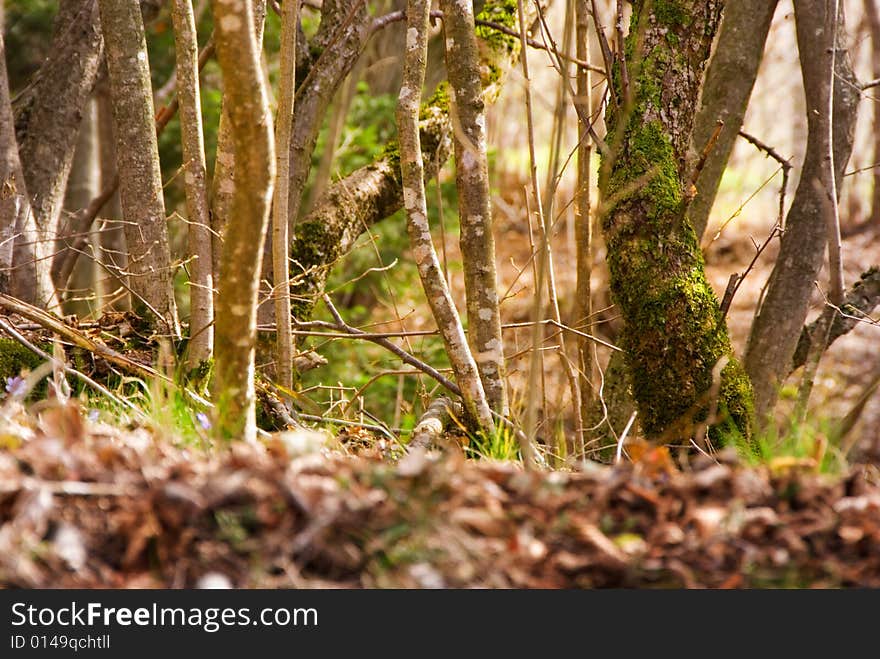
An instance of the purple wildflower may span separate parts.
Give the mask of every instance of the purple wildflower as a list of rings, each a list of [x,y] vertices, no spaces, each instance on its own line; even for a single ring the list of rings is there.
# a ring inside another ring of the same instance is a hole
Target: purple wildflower
[[[25,394],[27,388],[25,379],[22,376],[6,377],[6,391],[13,396],[21,396]]]
[[[196,420],[199,424],[204,430],[210,430],[212,426],[210,420],[207,415],[203,412],[198,412],[195,416]]]

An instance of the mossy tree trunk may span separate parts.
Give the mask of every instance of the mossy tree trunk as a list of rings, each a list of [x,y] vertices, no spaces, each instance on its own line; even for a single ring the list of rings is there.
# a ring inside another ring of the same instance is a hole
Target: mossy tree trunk
[[[601,219],[607,246],[612,293],[625,322],[622,340],[643,431],[652,440],[674,440],[687,437],[707,408],[713,368],[724,357],[730,358],[722,373],[719,402],[724,424],[745,436],[750,436],[752,407],[750,386],[738,361],[734,359],[717,298],[707,280],[696,233],[685,217],[693,163],[688,151],[703,73],[724,3],[719,0],[668,0],[634,3],[625,61],[629,74],[629,89],[622,90],[620,70],[615,77],[616,104],[612,105],[606,121],[613,128],[607,143],[615,146],[615,153],[605,153],[600,183],[607,208]]]

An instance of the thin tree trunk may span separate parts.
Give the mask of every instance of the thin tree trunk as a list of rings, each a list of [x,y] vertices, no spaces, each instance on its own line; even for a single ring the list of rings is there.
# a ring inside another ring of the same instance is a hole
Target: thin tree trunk
[[[35,83],[16,104],[16,132],[19,139],[21,160],[31,202],[32,214],[20,229],[14,257],[16,265],[13,287],[16,295],[39,306],[56,306],[57,301],[50,273],[68,176],[72,162],[82,113],[94,87],[103,50],[103,42],[95,0],[65,0],[59,4],[48,57],[38,73]]]
[[[363,59],[359,59],[347,79],[341,91],[337,93],[327,130],[325,147],[322,152],[316,174],[306,202],[302,209],[303,213],[309,213],[317,200],[323,195],[330,181],[336,152],[356,90],[361,79],[361,72]]]
[[[828,117],[829,81],[824,69],[824,56],[821,44],[826,43],[824,17],[825,5],[805,0],[795,0],[795,11],[802,73],[806,99],[808,128],[807,147],[799,184],[789,211],[777,261],[769,281],[764,301],[752,327],[744,362],[754,387],[757,418],[762,423],[775,404],[779,388],[787,375],[806,317],[827,244],[826,191],[821,184],[826,159],[827,129],[830,123],[834,132],[834,176],[840,181],[852,151],[859,92],[844,44],[845,34],[842,18],[837,27],[840,50],[835,58],[834,117]]]
[[[880,166],[876,166],[880,162],[880,102],[875,98],[879,88],[874,88],[875,97],[872,104],[873,112],[873,134],[874,138],[873,151],[873,158],[871,162],[876,163],[873,172],[873,184],[870,216],[874,226],[880,228]],[[871,38],[872,66],[872,79],[880,79],[880,12],[876,0],[865,0],[864,5],[865,14],[868,22]]]
[[[126,274],[128,262],[123,226],[121,222],[122,212],[118,189],[101,211],[104,219],[100,226],[101,230],[99,234],[102,277],[98,285],[112,310],[125,311],[131,309],[131,302]],[[112,112],[112,104],[105,66],[96,88],[100,150],[101,190],[105,189],[117,176],[116,152]]]
[[[136,299],[135,304],[144,307],[166,333],[177,338],[180,333],[173,287],[173,279],[154,116],[154,109],[143,21],[138,0],[98,0],[101,16],[102,29],[107,48],[107,60],[114,116],[121,203],[129,258],[128,269],[130,287]]]
[[[187,353],[187,360],[191,368],[211,358],[213,347],[213,265],[209,207],[206,180],[206,164],[200,100],[197,32],[191,0],[172,0],[172,16],[174,24],[177,81],[186,199],[188,219],[188,249],[190,258],[190,337]]]
[[[407,7],[407,33],[403,80],[400,92],[397,113],[400,147],[400,161],[407,226],[413,253],[425,293],[443,339],[463,400],[466,412],[479,429],[490,432],[494,425],[491,411],[476,363],[469,349],[459,317],[444,277],[432,240],[427,218],[423,162],[419,131],[419,115],[427,55],[427,36],[429,25],[429,2],[425,0],[409,0]]]
[[[592,295],[591,291],[592,255],[591,169],[592,144],[587,127],[579,119],[578,124],[577,175],[577,191],[575,206],[576,282],[574,325],[581,331],[592,335]],[[586,337],[578,335],[576,339],[577,346],[580,399],[581,420],[584,427],[589,416],[594,394],[593,386],[594,373],[593,345]],[[576,27],[576,58],[588,64],[590,59],[589,40],[589,15],[588,0],[574,0]],[[578,67],[576,77],[576,104],[581,108],[580,115],[592,119],[592,77],[589,68]],[[585,427],[577,430],[582,440],[585,444]]]
[[[606,238],[612,292],[625,322],[622,338],[643,430],[650,439],[687,438],[709,405],[707,398],[716,362],[727,356],[729,363],[722,373],[719,408],[724,414],[722,424],[748,438],[751,430],[751,389],[739,363],[732,357],[729,339],[717,300],[707,280],[696,234],[684,215],[692,168],[688,152],[703,72],[724,3],[719,0],[690,0],[673,4],[666,12],[652,11],[652,3],[635,2],[626,52],[630,89],[625,94],[618,75],[615,89],[622,106],[606,114],[612,137],[607,143],[620,145],[616,153],[607,154],[603,172],[603,197],[609,206],[602,219]],[[718,438],[717,425],[711,431],[713,440]]]
[[[446,60],[454,128],[454,143],[460,224],[460,244],[464,273],[469,333],[468,338],[476,360],[489,404],[497,413],[506,414],[505,370],[497,282],[493,228],[486,149],[486,123],[472,3],[452,0],[439,0],[444,16],[444,28],[446,40]]]
[[[830,305],[823,309],[820,320],[813,336],[795,408],[795,418],[800,424],[805,420],[809,401],[820,360],[826,348],[837,312],[844,300],[844,286],[839,217],[837,185],[834,168],[833,132],[832,119],[834,115],[834,78],[838,32],[837,25],[842,16],[839,0],[826,0],[822,40],[817,42],[816,58],[821,58],[827,82],[821,89],[824,96],[821,100],[824,110],[818,117],[823,135],[821,145],[823,156],[818,180],[813,183],[824,193],[821,211],[826,226],[828,253],[829,291],[828,296]]]
[[[73,163],[67,185],[65,199],[65,205],[68,215],[88,206],[100,190],[100,169],[96,103],[93,99],[85,107],[80,125]],[[96,265],[97,251],[96,244],[97,233],[91,232],[83,250],[85,258],[78,259],[70,279],[72,283],[71,290],[66,292],[64,304],[65,312],[85,316],[101,307],[96,288]],[[58,250],[62,249],[74,240],[69,236],[73,229],[68,222],[62,222],[60,233],[64,238],[58,242]],[[55,281],[60,296],[69,282]],[[93,296],[91,300],[86,299],[93,290]]]
[[[28,195],[20,161],[12,111],[6,64],[6,54],[3,34],[4,24],[3,6],[0,2],[0,293],[8,294],[10,290],[10,282],[13,264],[13,248],[17,226],[24,224],[26,216],[31,213]]]
[[[213,268],[216,289],[221,268],[221,259],[224,231],[231,212],[235,191],[234,175],[235,165],[234,141],[231,129],[229,114],[229,106],[224,89],[222,100],[221,114],[217,131],[217,140],[214,169],[211,187],[211,224],[213,240],[212,248]],[[254,26],[258,51],[262,50],[266,11],[266,0],[247,0],[253,4]]]
[[[216,400],[214,434],[220,439],[254,440],[256,436],[254,373],[257,298],[263,246],[267,230],[275,171],[272,122],[254,29],[254,8],[248,3],[213,0],[217,56],[224,79],[224,91],[235,155],[234,192],[232,211],[225,228],[216,312],[215,343],[215,380],[213,391]]]
[[[299,0],[285,0],[282,9],[281,44],[279,75],[279,96],[276,120],[276,161],[277,179],[273,202],[272,255],[276,328],[276,376],[279,383],[290,390],[293,386],[293,353],[294,345],[291,316],[288,222],[288,216],[291,134],[294,111],[296,40],[299,17]]]
[[[722,22],[711,59],[706,72],[699,109],[696,116],[691,147],[693,153],[700,154],[716,130],[717,120],[723,121],[724,125],[696,183],[697,192],[688,210],[688,215],[699,240],[705,231],[720,182],[740,130],[763,56],[764,48],[778,0],[739,0],[726,3]]]

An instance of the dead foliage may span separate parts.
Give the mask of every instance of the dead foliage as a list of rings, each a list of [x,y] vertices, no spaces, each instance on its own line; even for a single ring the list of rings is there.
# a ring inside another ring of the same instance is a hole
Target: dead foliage
[[[743,588],[748,587],[880,587],[880,488],[861,470],[835,480],[793,468],[777,473],[747,468],[729,458],[697,462],[689,472],[644,469],[641,465],[595,466],[578,473],[526,472],[514,465],[411,452],[394,465],[365,449],[357,458],[325,449],[292,457],[282,439],[212,451],[175,446],[140,429],[126,430],[89,420],[75,404],[48,401],[28,410],[7,401],[0,425],[0,587],[192,587],[211,583],[239,587],[496,587],[500,588],[627,587]]]

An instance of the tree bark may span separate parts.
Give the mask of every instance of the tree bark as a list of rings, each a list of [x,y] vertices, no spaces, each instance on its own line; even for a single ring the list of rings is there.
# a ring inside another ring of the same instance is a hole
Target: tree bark
[[[292,331],[290,291],[290,271],[288,259],[289,242],[288,219],[291,132],[294,114],[296,41],[299,16],[299,0],[286,0],[282,8],[281,45],[279,75],[279,97],[275,128],[277,184],[274,191],[272,241],[273,292],[276,323],[276,376],[280,384],[288,389],[293,387],[293,361],[294,341]]]
[[[6,54],[3,34],[4,24],[3,7],[0,3],[0,293],[9,294],[13,262],[13,248],[17,226],[24,224],[26,217],[31,213],[28,195],[20,161],[12,111],[6,64]]]
[[[68,218],[81,209],[87,207],[100,191],[100,160],[97,123],[97,104],[93,99],[84,108],[71,171],[66,185],[65,204]],[[78,259],[69,279],[72,285],[67,291],[68,281],[54,281],[59,295],[65,294],[63,305],[65,313],[86,316],[100,309],[101,303],[96,285],[97,277],[97,233],[90,232],[82,246],[84,258]],[[70,234],[76,230],[68,219],[61,222],[60,234],[64,237],[57,244],[57,251],[65,250],[74,241]],[[93,296],[88,300],[90,290]]]
[[[723,420],[712,427],[710,437],[717,442],[725,431],[734,431],[749,439],[751,430],[751,389],[741,367],[733,357],[727,332],[716,298],[706,278],[696,233],[684,215],[693,164],[688,154],[702,76],[724,3],[718,0],[693,0],[671,3],[635,2],[626,51],[626,66],[632,74],[627,92],[616,75],[615,86],[621,106],[607,115],[607,125],[613,128],[607,144],[620,144],[615,153],[605,155],[602,186],[607,208],[602,220],[607,245],[611,290],[625,322],[622,340],[644,434],[655,440],[687,438],[710,404],[707,397],[716,363],[725,356],[730,360],[723,372],[718,404]]]
[[[450,92],[450,101],[455,129],[453,133],[460,225],[460,246],[463,264],[469,334],[468,339],[479,369],[480,377],[490,406],[501,415],[506,414],[505,372],[495,257],[495,248],[486,151],[486,122],[472,3],[455,0],[440,0],[440,6],[444,14],[444,28],[446,40],[446,61]]]
[[[407,227],[414,257],[425,294],[442,337],[461,393],[467,415],[476,430],[491,431],[494,426],[490,407],[478,367],[471,352],[433,245],[428,219],[425,194],[424,169],[419,133],[419,112],[425,75],[430,6],[428,0],[409,0],[407,7],[407,32],[403,79],[399,95],[397,114],[400,148],[400,157],[404,202],[407,218]]]
[[[807,106],[808,137],[804,163],[796,193],[788,213],[777,260],[769,281],[763,303],[752,327],[745,356],[745,365],[754,388],[757,417],[761,422],[774,407],[780,386],[788,373],[823,260],[827,239],[825,190],[821,185],[827,139],[825,132],[829,123],[828,110],[822,101],[828,98],[830,82],[823,68],[824,55],[821,51],[825,30],[823,19],[824,3],[795,0],[795,11],[802,73]],[[835,59],[834,116],[829,119],[833,127],[834,171],[836,180],[841,180],[852,150],[859,92],[844,43],[845,33],[842,17],[837,26],[838,55]]]
[[[118,311],[130,310],[131,302],[126,275],[128,261],[123,226],[121,222],[122,212],[118,189],[101,210],[103,218],[100,235],[100,253],[103,274],[99,285],[111,309]],[[99,78],[95,93],[98,109],[98,121],[100,149],[101,188],[104,191],[117,176],[115,137],[113,132],[112,105],[106,71]]]
[[[217,131],[217,143],[215,155],[215,163],[211,187],[211,224],[213,240],[212,249],[213,271],[216,281],[221,269],[221,259],[223,238],[225,227],[231,213],[235,191],[234,175],[235,165],[234,139],[232,134],[229,115],[229,106],[224,89],[222,100],[221,114]],[[266,0],[247,0],[253,4],[254,26],[258,51],[262,49],[266,10]]]
[[[688,210],[688,216],[700,240],[706,228],[719,185],[743,122],[751,93],[762,61],[765,44],[778,0],[738,0],[726,4],[720,29],[706,73],[701,96],[701,103],[696,116],[691,147],[694,153],[700,154],[709,141],[716,128],[716,121],[721,120],[724,124],[696,183],[697,192]]]
[[[172,16],[174,25],[177,83],[186,201],[188,220],[188,248],[190,259],[190,338],[187,351],[187,363],[192,368],[211,358],[213,347],[213,270],[212,241],[206,179],[206,164],[200,98],[197,32],[191,0],[172,0]]]
[[[875,227],[880,227],[880,168],[875,165],[880,162],[880,102],[875,98],[879,88],[874,88],[873,117],[873,134],[874,138],[873,151],[873,158],[871,162],[875,163],[873,174],[870,218]],[[880,80],[880,10],[875,0],[865,0],[864,5],[865,15],[868,22],[871,38],[872,66],[872,79]]]
[[[224,79],[224,90],[235,157],[233,209],[225,228],[216,312],[215,343],[215,380],[212,391],[216,402],[214,434],[220,440],[241,439],[252,441],[256,438],[254,372],[257,297],[263,245],[267,231],[274,176],[274,154],[271,116],[254,29],[254,11],[251,4],[227,0],[213,0],[217,56]]]
[[[16,108],[16,126],[24,175],[31,201],[32,214],[20,229],[15,251],[16,266],[13,287],[16,295],[39,306],[53,307],[58,304],[50,272],[67,181],[73,158],[81,116],[95,84],[103,51],[103,43],[96,0],[64,0],[59,4],[48,58],[36,75],[36,80],[20,99]]]
[[[173,279],[158,152],[151,84],[143,21],[138,0],[98,0],[106,48],[115,130],[121,201],[128,254],[129,284],[137,305],[142,306],[169,335],[178,337],[180,332],[173,286]]]
[[[587,126],[579,119],[578,124],[577,170],[577,190],[575,208],[576,281],[574,323],[577,328],[588,334],[592,334],[592,294],[591,289],[593,228],[591,204],[592,143]],[[594,369],[593,344],[586,337],[578,335],[576,339],[578,358],[577,362],[579,382],[581,419],[582,425],[586,425],[594,395],[593,373]],[[576,57],[583,62],[589,63],[589,15],[588,0],[574,0],[576,28]],[[576,77],[576,104],[580,106],[580,115],[592,119],[592,96],[591,71],[585,67],[578,67]],[[579,428],[578,432],[584,441],[585,428]]]

